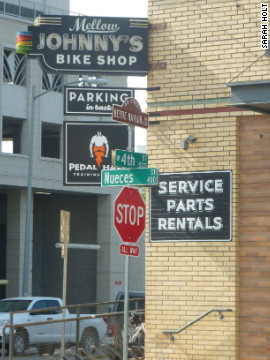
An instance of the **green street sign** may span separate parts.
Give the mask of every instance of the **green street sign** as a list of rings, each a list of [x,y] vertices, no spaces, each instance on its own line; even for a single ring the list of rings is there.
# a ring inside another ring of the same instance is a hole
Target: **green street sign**
[[[123,169],[101,170],[101,186],[125,186],[129,185],[146,186],[152,186],[158,184],[158,168],[147,168],[143,169]]]
[[[117,149],[116,148],[115,153],[114,165],[118,167],[129,168],[147,168],[148,166],[148,155],[144,153],[131,152]]]

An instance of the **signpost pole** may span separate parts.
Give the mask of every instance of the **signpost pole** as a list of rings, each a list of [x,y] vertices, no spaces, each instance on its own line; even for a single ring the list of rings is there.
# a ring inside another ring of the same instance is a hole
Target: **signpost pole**
[[[124,309],[124,330],[123,349],[123,360],[128,360],[128,326],[129,306],[129,255],[125,255],[125,288]],[[132,128],[129,124],[128,129],[128,150],[131,151],[133,150],[133,139],[132,137],[134,132]]]
[[[125,258],[125,289],[124,308],[124,330],[123,349],[123,360],[127,360],[128,358],[128,317],[129,293],[129,255],[126,255]]]
[[[62,250],[62,254],[61,254],[64,261],[63,264],[63,319],[62,327],[61,346],[61,357],[62,359],[65,353],[65,329],[66,307],[66,299],[67,277],[68,247],[70,232],[70,212],[65,211],[61,210],[60,225],[60,240],[63,244]]]

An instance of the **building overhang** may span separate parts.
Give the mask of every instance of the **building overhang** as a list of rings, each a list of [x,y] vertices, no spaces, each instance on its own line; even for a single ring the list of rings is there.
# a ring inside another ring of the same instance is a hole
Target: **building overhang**
[[[270,114],[270,80],[265,81],[255,81],[247,82],[227,83],[226,86],[231,88],[231,101],[230,106],[237,107],[245,109],[266,114]]]

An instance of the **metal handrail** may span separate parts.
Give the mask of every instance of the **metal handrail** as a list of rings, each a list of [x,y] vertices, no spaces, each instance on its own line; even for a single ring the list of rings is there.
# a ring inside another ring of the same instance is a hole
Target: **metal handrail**
[[[215,309],[215,308],[209,310],[203,314],[187,324],[181,328],[177,330],[163,330],[162,333],[167,334],[169,334],[169,338],[173,341],[174,340],[174,336],[171,334],[177,334],[181,332],[189,327],[200,320],[208,315],[213,312],[219,312],[219,318],[221,321],[224,317],[222,313],[225,312],[230,312],[233,310],[231,309]]]
[[[79,339],[79,322],[83,320],[98,318],[106,318],[114,316],[124,315],[123,311],[104,313],[95,314],[89,315],[80,314],[80,309],[86,307],[94,307],[108,305],[112,305],[118,303],[124,303],[124,300],[117,300],[119,301],[100,302],[70,305],[46,308],[44,309],[40,309],[24,310],[14,311],[10,313],[10,324],[3,325],[2,344],[2,348],[5,349],[6,341],[6,328],[13,329],[24,327],[29,327],[37,325],[44,325],[62,323],[76,321],[77,324],[76,329],[76,346],[78,349]],[[37,313],[42,312],[46,313],[48,310],[52,311],[54,310],[73,309],[77,309],[77,315],[73,317],[67,319],[49,320],[37,322],[14,324],[14,315],[18,314],[27,313]],[[14,331],[10,330],[9,349],[9,358],[13,360],[13,337]],[[136,303],[142,300],[142,298],[135,298],[133,299],[129,299],[130,303],[134,302]],[[2,351],[2,360],[6,359],[5,355],[5,351]],[[134,310],[129,310],[130,315]]]

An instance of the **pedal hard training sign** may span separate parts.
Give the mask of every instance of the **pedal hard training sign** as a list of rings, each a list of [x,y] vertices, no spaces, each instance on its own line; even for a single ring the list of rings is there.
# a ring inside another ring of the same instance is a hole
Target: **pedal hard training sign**
[[[211,171],[207,172],[167,173],[159,174],[159,185],[150,188],[150,242],[181,241],[231,241],[231,213],[232,201],[231,197],[232,193],[232,175],[231,171]]]
[[[79,74],[95,74],[99,73],[116,75],[130,75],[145,76],[148,72],[148,22],[147,18],[124,18],[104,17],[70,16],[42,15],[36,19],[33,26],[29,26],[28,30],[32,32],[32,49],[27,55],[34,57],[38,56],[42,67],[49,72],[57,72]]]
[[[112,122],[64,122],[64,185],[92,185],[101,186],[101,170],[109,170],[113,167],[112,158],[112,153],[116,148],[127,149],[128,145],[128,127],[125,125],[112,124]]]

